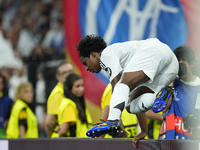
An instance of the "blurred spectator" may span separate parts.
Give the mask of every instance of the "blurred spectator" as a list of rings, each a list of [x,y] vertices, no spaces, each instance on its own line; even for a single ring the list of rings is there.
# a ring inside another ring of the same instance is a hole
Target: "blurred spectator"
[[[12,78],[13,72],[12,74],[13,70],[12,68],[8,68],[4,67],[0,69],[0,73],[6,78],[6,82],[8,83],[8,90],[9,88],[9,84],[11,76]]]
[[[36,84],[35,97],[36,95],[35,100],[36,104],[39,104],[37,105],[36,105],[35,109],[35,113],[38,121],[39,129],[39,137],[46,137],[45,128],[44,129],[46,114],[46,103],[45,86],[45,80],[44,80],[41,67],[38,71],[38,78]]]
[[[22,64],[21,60],[15,57],[14,52],[12,47],[4,37],[2,34],[1,30],[0,32],[0,44],[1,42],[0,47],[0,68],[4,67],[13,68],[20,68]]]
[[[50,21],[51,19],[50,23],[51,29],[54,23],[57,19],[58,18],[62,18],[63,5],[63,1],[61,0],[57,0],[55,1],[51,1],[53,2],[52,5],[53,6],[50,14]]]
[[[1,74],[3,74],[6,78],[8,84],[9,90],[9,95],[13,100],[14,96],[14,91],[16,87],[21,81],[19,81],[19,79],[24,78],[23,76],[25,75],[24,72],[24,67],[22,61],[23,60],[21,60],[15,56],[13,48],[13,44],[16,44],[16,42],[15,40],[11,40],[12,38],[13,37],[9,35],[9,31],[7,34],[8,39],[5,39],[1,31],[0,33],[0,70]],[[11,29],[10,32],[12,32]],[[14,33],[11,34],[14,35]],[[17,78],[18,80],[16,80]]]
[[[14,69],[12,72],[12,75],[9,81],[9,95],[13,100],[14,98],[17,86],[22,82],[27,82],[28,80],[27,75],[25,70],[25,66],[22,66],[22,67],[18,69]]]
[[[166,115],[165,120],[162,125],[159,139],[181,139],[200,138],[200,78],[193,74],[193,70],[195,63],[196,60],[194,51],[189,47],[185,46],[180,46],[174,50],[174,52],[179,62],[179,71],[178,76],[175,80],[173,84],[175,91],[172,98],[169,101],[167,106],[163,112],[166,112],[165,117]]]
[[[34,56],[35,55],[36,56],[40,56],[38,57],[42,56],[43,58],[44,52],[42,46],[38,44],[38,46],[37,44],[31,52],[31,55]]]
[[[20,59],[22,59],[21,53],[18,51],[17,47],[19,36],[19,31],[18,33],[15,29],[14,31],[14,28],[9,28],[11,29],[7,30],[6,34],[6,38],[8,42],[12,48],[14,53],[14,56]]]
[[[44,39],[42,44],[45,49],[49,49],[51,47],[55,49],[57,54],[65,53],[64,52],[64,45],[65,47],[64,38],[64,34],[63,23],[61,19],[57,19],[52,29],[49,30],[44,38]]]
[[[8,126],[6,133],[7,138],[38,138],[38,128],[37,119],[35,115],[29,106],[33,101],[33,88],[31,84],[32,83],[26,82],[22,83],[20,83],[20,84],[17,88],[15,95],[15,103],[12,109],[9,121]]]
[[[39,43],[40,37],[39,37],[36,35],[34,27],[35,21],[32,16],[28,16],[25,18],[26,28],[21,30],[19,37],[18,45],[18,49],[21,53],[23,57],[26,57],[30,55],[35,46]]]
[[[3,28],[6,30],[9,29],[10,25],[11,22],[15,14],[16,8],[14,4],[14,1],[2,1],[1,7],[2,6],[3,6],[4,12],[2,18],[3,23],[2,21]]]
[[[10,116],[11,109],[13,101],[12,100],[8,95],[8,91],[7,82],[4,76],[0,74],[0,138],[5,138],[6,136],[6,131],[5,133],[8,124],[8,120]]]
[[[15,33],[17,33],[17,38],[19,38],[19,34],[23,27],[22,26],[22,17],[21,19],[18,15],[17,17],[13,18],[12,22],[11,20],[11,25],[10,29],[14,30]],[[16,44],[15,46],[17,46]]]
[[[37,20],[37,22],[35,22],[35,26],[36,32],[40,34],[41,39],[40,40],[40,44],[46,34],[50,28],[50,14],[52,7],[52,5],[48,3],[45,3],[37,2],[35,6],[35,10],[32,13],[32,17],[33,15],[34,20]]]
[[[73,73],[66,77],[66,79],[64,83],[64,97],[61,102],[60,106],[58,110],[58,117],[59,127],[58,134],[59,132],[59,137],[69,137],[86,138],[86,131],[90,129],[92,122],[92,120],[88,110],[85,103],[84,94],[84,82],[82,78],[78,75]]]
[[[57,117],[58,113],[58,109],[60,105],[62,98],[63,100],[64,93],[63,84],[65,80],[66,76],[70,75],[69,74],[74,72],[73,70],[73,66],[69,63],[65,62],[67,61],[63,61],[58,65],[57,70],[56,77],[58,81],[57,85],[55,86],[50,95],[47,102],[47,114],[45,124],[45,130],[47,134],[48,137],[53,137],[51,138],[58,137],[58,133],[57,129],[58,125]]]

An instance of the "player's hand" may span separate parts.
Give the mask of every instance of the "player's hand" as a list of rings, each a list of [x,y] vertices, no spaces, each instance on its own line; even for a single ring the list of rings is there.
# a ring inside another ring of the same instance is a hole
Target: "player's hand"
[[[120,129],[120,131],[121,135],[125,138],[128,138],[128,134],[126,130],[124,129]]]
[[[147,134],[148,133],[142,132],[140,133],[133,138],[132,143],[134,147],[137,147],[139,140],[144,138]]]
[[[123,137],[126,138],[128,137],[128,133],[127,132],[124,128],[124,126],[122,121],[121,118],[119,122],[120,124],[120,132]]]
[[[133,140],[132,141],[133,146],[136,148],[139,140],[139,138],[135,136]]]

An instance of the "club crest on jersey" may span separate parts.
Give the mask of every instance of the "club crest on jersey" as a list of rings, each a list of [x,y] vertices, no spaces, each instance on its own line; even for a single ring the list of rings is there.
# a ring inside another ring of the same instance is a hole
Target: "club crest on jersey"
[[[174,91],[173,95],[174,93],[174,99],[172,100],[179,101],[181,100],[178,98],[177,97],[177,91]]]
[[[103,70],[105,70],[108,76],[108,78],[110,78],[112,74],[112,70],[108,67],[106,67],[104,63],[100,60],[100,65]]]

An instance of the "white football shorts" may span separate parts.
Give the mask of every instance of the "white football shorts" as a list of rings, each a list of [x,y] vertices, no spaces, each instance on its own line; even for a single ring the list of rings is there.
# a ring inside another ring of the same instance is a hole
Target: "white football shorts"
[[[179,65],[178,66],[178,61],[172,50],[165,44],[158,42],[158,44],[151,46],[144,47],[134,55],[126,67],[123,72],[131,72],[140,71],[142,70],[150,79],[149,81],[140,85],[140,86],[144,86],[148,87],[155,92],[159,92],[162,88],[168,86],[176,77],[178,73]],[[134,89],[129,93],[131,94],[134,90]]]

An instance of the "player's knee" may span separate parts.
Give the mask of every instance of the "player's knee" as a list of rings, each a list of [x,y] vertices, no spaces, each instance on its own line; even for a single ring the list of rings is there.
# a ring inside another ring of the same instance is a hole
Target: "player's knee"
[[[146,82],[150,79],[143,71],[137,71],[135,72],[126,72],[124,73],[122,78],[121,83],[126,84],[129,88],[131,90],[138,86],[139,85]]]

